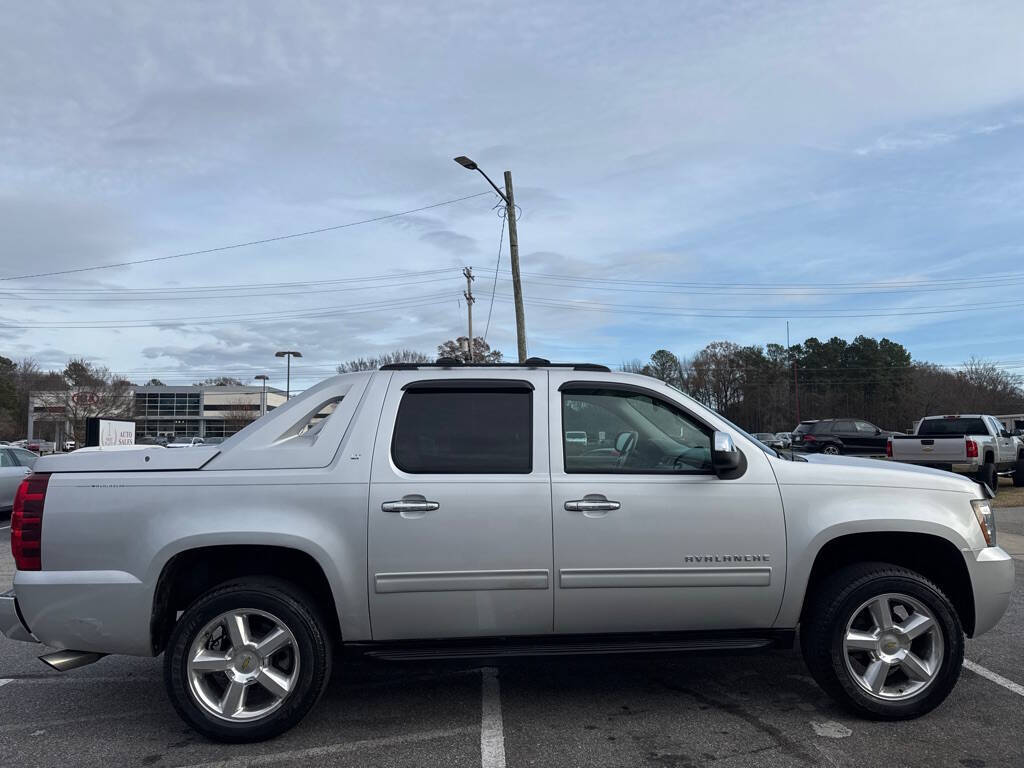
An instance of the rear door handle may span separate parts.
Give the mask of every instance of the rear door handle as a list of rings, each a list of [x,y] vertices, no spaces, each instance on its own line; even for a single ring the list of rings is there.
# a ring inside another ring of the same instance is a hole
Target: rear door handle
[[[383,502],[381,508],[384,512],[405,514],[408,513],[423,513],[439,509],[440,503],[426,500],[422,495],[407,495],[400,500]]]
[[[608,500],[604,495],[598,494],[588,494],[583,499],[566,501],[564,507],[565,511],[588,513],[598,513],[612,511],[620,509],[620,502]]]

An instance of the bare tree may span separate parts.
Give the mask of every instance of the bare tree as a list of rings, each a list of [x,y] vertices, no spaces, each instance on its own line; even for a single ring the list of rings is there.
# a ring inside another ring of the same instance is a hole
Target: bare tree
[[[384,365],[406,363],[425,363],[430,362],[430,358],[426,355],[417,351],[409,349],[401,349],[371,357],[360,357],[338,365],[337,373],[346,373],[370,370],[377,370]]]
[[[57,424],[66,423],[70,425],[72,438],[78,442],[85,442],[85,419],[92,417],[129,419],[133,416],[134,403],[132,383],[111,373],[107,368],[95,365],[83,359],[72,359],[60,374],[58,381],[53,381],[52,375],[41,378],[50,380],[49,385],[59,385],[59,389],[36,390],[35,395],[46,415],[40,420],[53,422],[55,429]]]

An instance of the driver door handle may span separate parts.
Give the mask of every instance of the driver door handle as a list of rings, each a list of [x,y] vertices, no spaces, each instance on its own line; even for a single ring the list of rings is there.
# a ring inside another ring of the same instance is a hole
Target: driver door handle
[[[620,509],[620,502],[608,500],[604,495],[598,494],[588,494],[583,499],[567,501],[563,504],[566,511],[587,513],[612,511]]]
[[[397,501],[388,501],[381,504],[382,511],[393,513],[422,513],[432,511],[439,509],[439,503],[434,501],[429,501],[422,498],[416,499],[405,498]]]

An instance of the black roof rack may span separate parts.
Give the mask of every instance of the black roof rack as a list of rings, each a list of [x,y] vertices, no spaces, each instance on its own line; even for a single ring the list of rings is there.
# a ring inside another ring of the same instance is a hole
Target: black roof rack
[[[440,358],[434,363],[394,363],[381,366],[379,370],[417,370],[423,368],[535,368],[544,367],[569,368],[579,371],[611,372],[607,366],[591,363],[552,363],[547,359],[536,357],[531,357],[521,363],[466,363],[454,358]]]

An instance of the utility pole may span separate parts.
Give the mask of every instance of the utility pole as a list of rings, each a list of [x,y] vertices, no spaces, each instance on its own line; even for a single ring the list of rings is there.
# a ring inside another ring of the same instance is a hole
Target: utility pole
[[[506,212],[509,234],[510,257],[512,273],[517,339],[518,362],[523,363],[527,358],[527,348],[521,280],[520,276],[519,257],[515,207],[511,171],[504,171]]]
[[[797,363],[790,350],[790,324],[788,319],[786,323],[787,345],[787,350],[789,353],[791,358],[794,376],[795,407],[797,424],[801,423],[800,422],[799,387],[798,386],[798,374]]]
[[[474,278],[471,267],[465,267],[462,272],[466,279],[467,288],[464,294],[467,303],[468,319],[468,351],[470,364],[474,362],[474,344],[472,314],[472,307],[475,301],[472,292],[472,282]]]
[[[510,256],[512,272],[517,341],[518,362],[523,363],[527,358],[527,346],[521,282],[519,267],[519,256],[515,206],[511,171],[504,171],[505,191],[501,190],[474,161],[465,156],[460,156],[453,159],[460,165],[469,170],[476,170],[484,177],[505,203],[506,217],[509,233]]]

